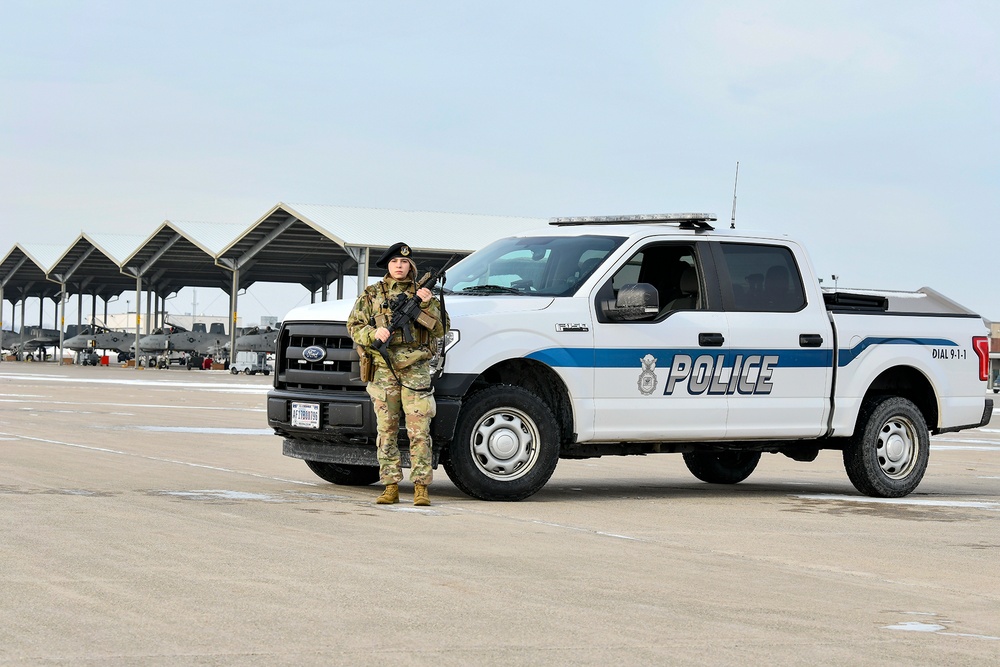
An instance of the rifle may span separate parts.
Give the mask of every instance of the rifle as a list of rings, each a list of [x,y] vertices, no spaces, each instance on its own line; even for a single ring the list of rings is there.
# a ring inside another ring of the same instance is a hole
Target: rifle
[[[416,284],[414,293],[411,297],[404,293],[397,295],[390,303],[391,316],[386,327],[390,333],[390,340],[396,331],[402,330],[404,341],[408,343],[414,342],[412,331],[412,322],[420,320],[421,316],[428,317],[420,307],[422,301],[416,292],[425,287],[432,288],[451,263],[454,256],[440,268],[432,272],[426,272]],[[388,356],[387,345],[377,338],[371,346],[379,352],[389,368],[392,369],[392,364]]]

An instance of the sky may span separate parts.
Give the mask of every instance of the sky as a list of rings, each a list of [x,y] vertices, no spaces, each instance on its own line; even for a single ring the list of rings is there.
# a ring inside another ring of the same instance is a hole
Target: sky
[[[164,219],[252,223],[279,202],[541,217],[689,211],[715,212],[726,227],[731,219],[735,171],[739,161],[736,228],[784,233],[803,242],[823,283],[847,287],[913,290],[927,285],[990,319],[1000,319],[1000,303],[992,288],[1000,236],[1000,4],[992,0],[740,1],[333,1],[175,0],[171,2],[4,0],[0,64],[0,257],[18,242],[71,243],[81,232],[150,234]],[[239,301],[244,324],[309,301],[304,287],[255,284]],[[207,314],[225,314],[228,299],[199,288],[197,301]],[[191,311],[187,289],[168,302],[168,310]],[[75,321],[76,298],[69,299],[66,322]]]

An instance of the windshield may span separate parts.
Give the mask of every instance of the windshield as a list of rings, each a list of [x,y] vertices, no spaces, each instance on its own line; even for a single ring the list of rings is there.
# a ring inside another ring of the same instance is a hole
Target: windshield
[[[447,271],[448,292],[471,294],[513,294],[547,296],[571,296],[602,261],[624,241],[624,237],[585,235],[572,237],[554,236],[501,239],[466,257]]]

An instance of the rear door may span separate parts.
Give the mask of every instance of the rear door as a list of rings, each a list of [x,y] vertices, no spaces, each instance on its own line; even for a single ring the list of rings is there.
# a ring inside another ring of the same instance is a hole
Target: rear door
[[[791,249],[784,244],[763,242],[743,243],[733,241],[713,244],[728,323],[729,364],[732,370],[726,437],[734,439],[781,437],[815,437],[824,433],[830,402],[833,347],[831,328],[823,303],[809,303],[801,272]]]

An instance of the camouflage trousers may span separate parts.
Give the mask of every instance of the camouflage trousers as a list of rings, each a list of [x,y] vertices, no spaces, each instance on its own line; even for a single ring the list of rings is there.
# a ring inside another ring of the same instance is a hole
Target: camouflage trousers
[[[410,481],[415,484],[429,485],[432,480],[432,442],[430,434],[430,424],[437,411],[432,391],[416,391],[400,386],[389,370],[381,365],[376,368],[374,379],[367,385],[367,392],[371,396],[377,423],[377,456],[380,466],[380,481],[384,486],[402,481],[401,462],[397,441],[401,410],[405,417],[405,425],[410,445]],[[429,362],[423,361],[396,372],[400,380],[407,387],[421,388],[430,386]]]

